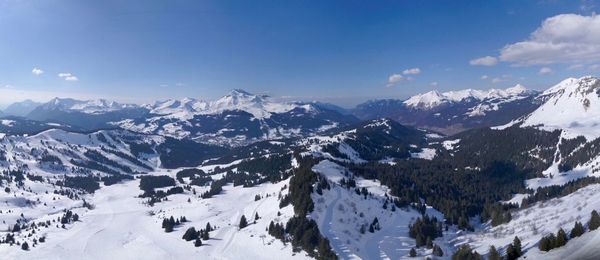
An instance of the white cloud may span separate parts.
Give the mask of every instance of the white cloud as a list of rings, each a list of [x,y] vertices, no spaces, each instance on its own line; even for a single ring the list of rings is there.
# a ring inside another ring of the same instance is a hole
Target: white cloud
[[[418,68],[410,68],[412,69],[407,69],[403,71],[403,74],[406,75],[415,75],[420,74],[421,70]]]
[[[486,57],[482,57],[470,60],[470,65],[489,66],[493,66],[497,64],[498,63],[498,59],[494,57],[490,56],[484,56]]]
[[[60,73],[59,72],[58,77],[62,78],[67,81],[78,81],[78,78],[74,75],[70,73]]]
[[[400,74],[393,74],[388,77],[388,84],[387,82],[386,87],[391,87],[395,85],[396,84],[401,81],[405,80],[407,79]]]
[[[489,79],[489,76],[487,75],[483,75],[479,78],[482,80],[485,80]]]
[[[45,72],[43,70],[36,67],[35,66],[32,70],[32,74],[36,76],[39,76]]]
[[[496,77],[497,78],[493,78],[492,81],[492,83],[496,84],[494,83],[499,83],[504,81],[504,79]]]
[[[515,65],[532,65],[562,63],[588,63],[600,61],[600,16],[593,15],[589,16],[585,16],[574,14],[560,14],[546,19],[539,28],[534,31],[527,40],[507,45],[501,49],[500,56],[500,60],[513,63]]]
[[[390,87],[394,86],[400,82],[405,81],[409,81],[415,79],[411,77],[406,77],[400,74],[393,74],[388,77],[388,82],[386,85],[386,87]]]
[[[433,82],[432,83],[431,81],[430,86],[435,87],[436,87],[440,84],[436,81]]]
[[[395,83],[399,82],[403,80],[405,80],[405,79],[402,75],[398,74],[393,74],[391,75],[390,75],[388,79],[388,83]]]
[[[551,68],[547,67],[543,67],[539,70],[538,74],[540,75],[544,75],[552,73],[554,71]]]

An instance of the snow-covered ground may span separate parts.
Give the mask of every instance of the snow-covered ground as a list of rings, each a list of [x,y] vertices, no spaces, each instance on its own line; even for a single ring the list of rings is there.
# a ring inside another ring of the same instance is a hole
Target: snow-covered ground
[[[343,174],[348,171],[343,167],[327,159],[314,166],[313,170],[325,176],[332,184],[331,190],[324,190],[323,195],[313,194],[313,200],[315,204],[315,209],[311,216],[317,223],[322,234],[329,239],[332,247],[341,259],[398,259],[409,258],[408,254],[411,248],[415,247],[415,240],[408,235],[409,225],[422,215],[415,210],[398,208],[392,211],[392,202],[388,205],[387,209],[382,208],[387,195],[390,189],[376,181],[368,180],[356,177],[356,186],[360,188],[364,187],[372,194],[365,199],[364,196],[356,194],[354,189],[348,189],[340,186],[339,181],[343,178],[349,179]],[[446,252],[451,252],[453,248],[447,241],[453,234],[445,234],[445,236],[434,241]],[[375,218],[380,222],[381,230],[370,233],[368,228]],[[426,214],[442,220],[444,215],[429,207]],[[432,251],[424,248],[417,249],[419,256],[431,256]],[[360,231],[364,225],[364,232]]]
[[[88,197],[88,201],[96,207],[92,210],[80,210],[80,220],[66,229],[53,229],[44,234],[47,241],[28,251],[24,251],[16,246],[0,245],[0,254],[9,259],[138,259],[141,255],[146,259],[191,259],[198,256],[208,259],[265,259],[304,259],[308,258],[305,253],[293,253],[290,244],[285,245],[266,233],[266,228],[272,220],[284,222],[294,213],[291,206],[279,210],[278,195],[289,181],[248,188],[225,186],[222,194],[209,199],[202,199],[188,192],[169,196],[169,201],[157,203],[152,207],[145,204],[143,199],[137,197],[141,192],[138,187],[139,179],[99,189],[95,194]],[[193,241],[187,242],[181,238],[188,227],[194,227],[198,230],[205,227],[208,222],[217,229],[210,233],[211,238],[200,247],[194,247]],[[165,233],[161,227],[162,218],[172,216],[176,217],[185,216],[189,221],[177,227],[170,233]],[[250,225],[241,230],[237,227],[242,213],[248,218]],[[259,195],[263,198],[255,202],[255,195]],[[256,213],[261,217],[253,223]]]
[[[508,223],[494,227],[486,226],[480,231],[473,233],[467,233],[459,237],[454,242],[458,244],[467,242],[476,249],[479,253],[486,253],[491,245],[493,245],[498,248],[506,247],[517,236],[521,239],[524,250],[535,248],[542,237],[551,233],[556,233],[562,227],[567,233],[572,229],[576,221],[587,223],[593,210],[600,211],[600,184],[594,184],[580,189],[577,191],[564,197],[552,199],[548,201],[536,203],[527,208],[518,210],[512,213],[512,220]],[[539,259],[537,258],[527,258],[530,259]]]
[[[537,248],[533,248],[525,254],[524,259],[551,259],[574,260],[587,260],[600,259],[600,251],[598,246],[600,243],[600,230],[596,230],[584,233],[581,237],[578,237],[571,240],[564,246],[559,248],[554,249],[548,252],[541,251]]]

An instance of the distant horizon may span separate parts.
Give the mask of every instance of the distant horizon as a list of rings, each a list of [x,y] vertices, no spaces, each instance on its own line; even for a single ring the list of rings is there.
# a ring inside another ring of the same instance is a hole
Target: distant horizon
[[[360,104],[373,100],[393,99],[400,100],[405,100],[413,96],[423,94],[434,90],[442,93],[450,91],[457,91],[469,89],[485,91],[493,89],[506,89],[514,87],[518,85],[522,85],[529,90],[542,91],[554,85],[552,85],[542,89],[533,89],[517,82],[516,84],[511,86],[491,88],[484,89],[473,88],[453,89],[441,91],[436,89],[429,90],[425,92],[416,93],[405,97],[374,97],[370,98],[360,97],[355,98],[356,101],[345,105],[335,102],[335,97],[301,97],[279,96],[274,96],[264,93],[257,93],[246,91],[247,92],[254,95],[266,95],[273,99],[273,100],[287,102],[320,102],[335,105],[345,109],[350,109],[355,107]],[[190,98],[203,101],[213,101],[228,94],[236,89],[227,90],[223,95],[216,97],[208,98],[188,96],[172,97],[162,97],[155,99],[151,99],[147,102],[124,102],[117,98],[112,99],[107,97],[81,98],[65,96],[56,96],[49,98],[36,100],[28,98],[7,103],[0,103],[0,112],[11,105],[17,103],[21,103],[27,101],[43,104],[49,102],[55,98],[64,99],[73,99],[81,101],[101,100],[112,101],[122,104],[128,104],[141,105],[150,104],[159,101],[164,101],[172,99],[181,100],[179,99]],[[244,89],[239,89],[244,91]]]

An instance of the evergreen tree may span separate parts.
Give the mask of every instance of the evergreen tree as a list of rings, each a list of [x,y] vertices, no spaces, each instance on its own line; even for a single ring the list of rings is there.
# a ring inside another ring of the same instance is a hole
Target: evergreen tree
[[[442,257],[443,256],[443,252],[441,248],[436,244],[433,245],[433,250],[432,252],[434,256]]]
[[[210,231],[206,230],[202,233],[202,240],[209,240],[209,232]]]
[[[194,243],[195,248],[196,247],[198,247],[202,246],[202,241],[198,238],[197,238]]]
[[[518,258],[516,251],[512,243],[507,246],[506,253],[506,258],[509,260],[514,260]]]
[[[482,257],[477,252],[472,250],[470,246],[465,244],[466,245],[463,245],[453,254],[451,259],[454,260],[482,260]]]
[[[255,220],[256,222],[259,218],[259,216],[257,212],[255,214]]]
[[[12,230],[12,232],[19,232],[21,230],[21,226],[17,223],[18,224],[15,224]]]
[[[187,229],[182,238],[183,239],[187,241],[189,241],[194,240],[198,238],[198,233],[194,227],[191,227]]]
[[[21,245],[21,249],[26,251],[29,250],[29,246],[27,242],[25,242]]]
[[[208,232],[210,232],[214,230],[212,226],[211,226],[209,222],[206,224],[206,226],[205,230]]]
[[[169,222],[165,228],[165,232],[169,233],[172,232],[174,227],[173,224],[170,223]]]
[[[491,246],[488,253],[488,260],[502,260],[502,256],[501,255],[498,251],[494,246]]]
[[[578,222],[576,222],[573,228],[570,233],[570,237],[573,238],[581,236],[585,231],[584,227],[583,227],[582,223]]]
[[[513,246],[515,250],[515,252],[517,256],[518,257],[522,256],[522,249],[521,240],[517,237],[519,236],[515,236],[514,240],[513,241]]]
[[[553,234],[549,234],[549,235],[542,238],[539,243],[538,247],[540,250],[541,251],[546,251],[546,252],[551,250],[555,247],[556,241],[556,236]]]
[[[417,255],[415,248],[411,248],[410,253],[409,251],[409,256],[412,257],[416,257]]]
[[[433,243],[431,239],[431,237],[427,237],[426,244],[426,248],[431,249],[433,247]]]
[[[246,227],[248,225],[245,215],[242,215],[240,219],[239,226],[240,229],[242,229]]]
[[[567,243],[568,239],[566,234],[564,230],[561,227],[557,233],[556,240],[554,244],[555,247],[559,247],[563,246]]]
[[[600,216],[596,210],[593,210],[591,214],[591,217],[588,223],[588,228],[591,230],[596,230],[599,226],[600,228]]]

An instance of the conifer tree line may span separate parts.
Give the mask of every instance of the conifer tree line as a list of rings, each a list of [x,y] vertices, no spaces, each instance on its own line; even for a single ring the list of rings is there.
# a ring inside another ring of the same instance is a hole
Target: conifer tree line
[[[426,246],[430,248],[434,247],[432,242],[435,238],[443,236],[442,223],[438,221],[435,217],[430,217],[427,215],[422,216],[424,217],[419,218],[413,223],[409,225],[409,236],[415,239],[417,247]]]
[[[172,232],[175,227],[180,225],[183,223],[187,222],[187,220],[185,216],[182,216],[176,219],[172,216],[168,217],[170,218],[164,218],[162,222],[162,227],[166,233],[168,233]]]
[[[312,167],[320,161],[311,157],[302,157],[294,154],[300,166],[293,170],[289,186],[289,195],[280,197],[281,200],[286,199],[293,205],[295,215],[284,225],[271,221],[267,229],[269,234],[281,240],[285,243],[290,242],[296,250],[302,249],[311,256],[320,259],[337,259],[337,255],[333,252],[328,239],[321,234],[315,221],[306,217],[314,208],[314,204],[310,195],[314,192],[313,186],[321,187],[321,191],[329,187],[326,180],[318,174],[312,171]]]
[[[498,250],[494,246],[490,246],[487,259],[490,260],[515,260],[523,255],[521,241],[516,235],[512,243],[508,245],[506,251],[506,255],[502,256]],[[458,250],[454,252],[451,258],[453,260],[482,260],[484,259],[478,252],[474,250],[467,244],[462,244]]]
[[[549,251],[556,248],[566,245],[569,240],[578,237],[582,235],[586,232],[585,228],[581,222],[577,221],[572,229],[568,235],[562,228],[558,230],[556,234],[550,234],[545,236],[540,240],[538,244],[538,248],[542,251]],[[592,231],[598,229],[600,226],[600,216],[596,210],[593,210],[590,219],[587,224],[589,230]]]
[[[211,223],[207,223],[205,229],[196,230],[195,227],[191,227],[187,229],[182,238],[186,241],[190,241],[194,240],[194,245],[195,247],[199,247],[203,245],[203,241],[207,241],[211,238],[209,233],[215,229],[209,224]]]
[[[511,220],[510,210],[517,207],[516,205],[503,205],[498,202],[508,200],[516,193],[529,193],[524,184],[525,179],[537,177],[539,173],[549,167],[553,159],[560,133],[559,131],[548,132],[530,128],[511,127],[501,131],[489,129],[476,129],[464,132],[452,137],[460,140],[460,148],[452,151],[440,147],[434,160],[398,160],[395,165],[391,165],[372,162],[361,164],[344,164],[356,175],[369,179],[376,179],[391,189],[392,194],[399,199],[393,201],[397,207],[404,207],[425,200],[426,204],[434,207],[444,213],[448,224],[456,224],[462,229],[471,230],[467,220],[478,215],[485,222],[491,220],[493,225],[505,223]],[[539,150],[537,157],[523,156],[525,151]],[[563,148],[570,151],[571,146]],[[479,155],[473,158],[473,154]]]

